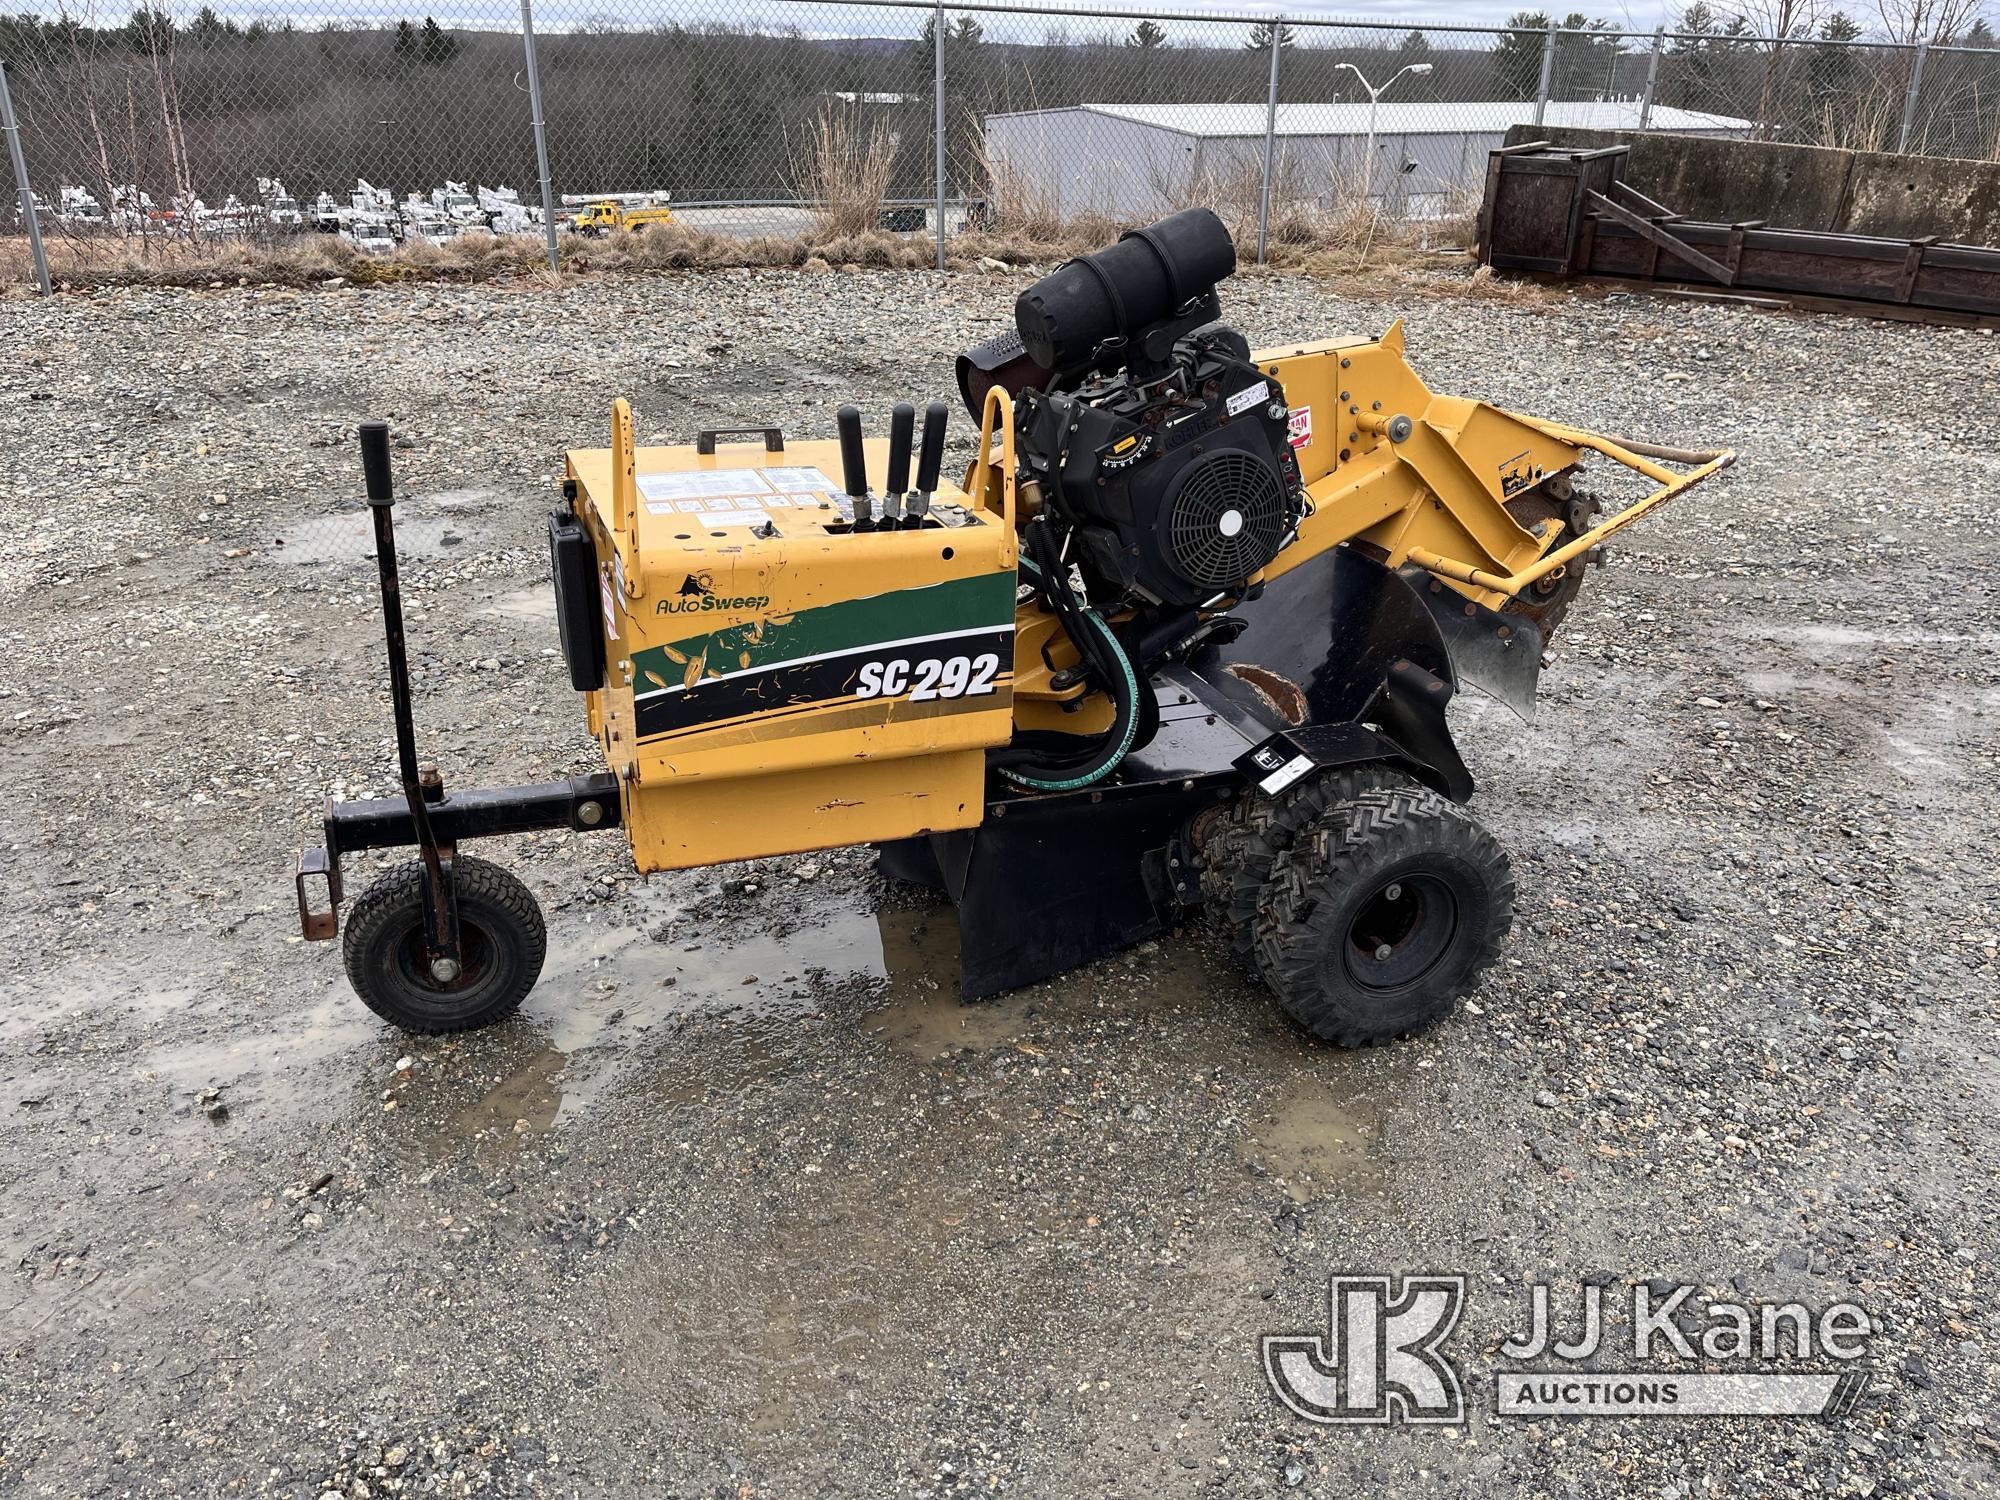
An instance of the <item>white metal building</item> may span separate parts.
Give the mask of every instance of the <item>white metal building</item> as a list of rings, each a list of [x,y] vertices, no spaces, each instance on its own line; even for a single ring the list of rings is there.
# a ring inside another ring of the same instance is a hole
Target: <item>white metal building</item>
[[[1260,178],[1268,109],[1259,103],[1157,105],[1088,103],[1040,111],[987,115],[984,147],[997,175],[1029,185],[1064,215],[1096,211],[1124,219],[1149,217],[1189,202],[1255,192]],[[1375,110],[1375,162],[1365,166],[1371,107],[1366,103],[1282,104],[1276,114],[1274,182],[1277,202],[1310,202],[1326,207],[1366,189],[1398,211],[1421,217],[1450,211],[1453,195],[1480,193],[1489,152],[1501,145],[1507,128],[1534,120],[1534,102],[1385,102]],[[1547,125],[1612,130],[1638,130],[1642,111],[1638,101],[1550,102],[1543,116]],[[1747,138],[1753,125],[1747,120],[1655,105],[1646,124],[1650,131]]]

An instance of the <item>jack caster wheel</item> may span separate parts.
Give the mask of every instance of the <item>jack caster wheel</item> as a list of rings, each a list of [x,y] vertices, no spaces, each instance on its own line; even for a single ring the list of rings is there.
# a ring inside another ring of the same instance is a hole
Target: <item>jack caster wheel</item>
[[[435,1034],[473,1029],[495,1023],[516,1011],[539,976],[546,952],[546,930],[541,910],[524,884],[500,866],[462,855],[455,863],[457,902],[465,962],[463,972],[447,983],[432,976],[423,951],[423,865],[414,862],[375,881],[355,903],[344,936],[342,957],[355,993],[378,1015],[406,1031]]]
[[[1515,888],[1506,856],[1492,836],[1464,811],[1428,789],[1407,785],[1369,789],[1333,806],[1274,861],[1255,925],[1256,964],[1283,1009],[1317,1035],[1342,1046],[1373,1045],[1429,1026],[1445,1018],[1496,956],[1511,926]]]

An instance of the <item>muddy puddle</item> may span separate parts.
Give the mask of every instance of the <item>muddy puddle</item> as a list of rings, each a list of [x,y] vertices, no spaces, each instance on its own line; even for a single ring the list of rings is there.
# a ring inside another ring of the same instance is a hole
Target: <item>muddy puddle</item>
[[[1304,1203],[1331,1192],[1372,1190],[1382,1185],[1386,1172],[1386,1116],[1378,1104],[1354,1094],[1343,1069],[1334,1069],[1331,1077],[1304,1076],[1289,1081],[1261,1118],[1250,1122],[1250,1132],[1234,1144],[1238,1158],[1269,1175],[1295,1202]]]
[[[453,1039],[399,1042],[388,1032],[362,1050],[377,1057],[400,1046],[413,1067],[356,1089],[368,1109],[382,1090],[392,1091],[402,1121],[387,1128],[436,1157],[470,1144],[486,1153],[563,1126],[624,1085],[644,1088],[648,1101],[668,1110],[731,1098],[793,1065],[796,1039],[804,1027],[844,1025],[914,1058],[1006,1044],[1035,1013],[1035,992],[966,1007],[957,997],[958,933],[950,909],[834,910],[789,928],[741,931],[647,900],[635,918],[552,919],[550,959],[521,1016],[501,1028]],[[675,1067],[670,1058],[691,1036],[700,1043],[702,1067]]]
[[[1173,1030],[1224,1007],[1241,1015],[1275,1076],[1310,1070],[1246,1128],[1238,1154],[1302,1198],[1373,1177],[1381,1121],[1348,1097],[1355,1075],[1339,1056],[1306,1049],[1257,988],[1201,941],[1161,938],[1044,984],[968,1005],[959,1000],[958,918],[945,904],[866,908],[829,887],[798,888],[797,919],[771,918],[768,897],[753,919],[699,901],[689,884],[669,880],[639,886],[613,905],[576,902],[549,911],[550,948],[540,981],[519,1017],[486,1031],[442,1038],[406,1037],[377,1020],[349,991],[333,948],[308,950],[279,987],[258,995],[131,984],[137,1014],[190,1018],[114,1064],[177,1100],[219,1087],[235,1121],[269,1125],[339,1118],[414,1161],[498,1160],[621,1099],[668,1113],[725,1109],[838,1051],[869,1050],[906,1066],[935,1064],[955,1054],[1011,1049],[1038,1057],[1046,1028],[1087,1021]]]
[[[543,583],[496,595],[486,607],[488,614],[513,622],[537,624],[553,624],[557,615],[553,586]]]

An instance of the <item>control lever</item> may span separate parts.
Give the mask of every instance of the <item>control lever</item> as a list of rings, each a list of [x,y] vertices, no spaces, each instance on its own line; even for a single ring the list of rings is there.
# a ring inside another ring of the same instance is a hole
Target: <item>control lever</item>
[[[908,402],[898,402],[892,410],[888,471],[885,486],[881,529],[892,530],[899,527],[908,484],[913,445],[915,408]]]
[[[920,529],[925,523],[940,474],[949,409],[943,401],[933,400],[926,409],[916,490],[909,500],[907,513],[901,524],[904,529]]]
[[[849,404],[839,407],[836,420],[842,460],[845,491],[850,500],[853,514],[852,531],[869,532],[875,530],[861,431],[861,414],[855,406]]]

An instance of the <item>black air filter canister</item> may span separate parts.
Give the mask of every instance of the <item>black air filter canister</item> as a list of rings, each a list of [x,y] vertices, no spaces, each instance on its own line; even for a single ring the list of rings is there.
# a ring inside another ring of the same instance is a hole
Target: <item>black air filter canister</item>
[[[1127,231],[1113,247],[1069,261],[1022,293],[1016,304],[1017,329],[1028,355],[1042,367],[1062,373],[1086,367],[1107,339],[1130,337],[1170,317],[1190,300],[1205,294],[1236,268],[1235,246],[1221,220],[1207,208],[1182,210],[1144,228]]]

